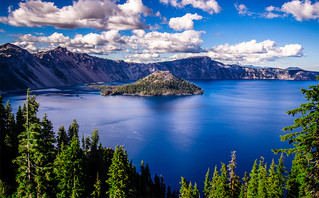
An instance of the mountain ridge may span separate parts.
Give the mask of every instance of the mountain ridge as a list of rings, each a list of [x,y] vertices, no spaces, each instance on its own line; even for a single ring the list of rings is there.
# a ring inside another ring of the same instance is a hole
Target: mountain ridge
[[[43,88],[64,86],[79,85],[90,83],[120,81],[134,81],[142,78],[158,70],[164,71],[168,71],[180,78],[188,80],[229,80],[252,79],[267,79],[290,80],[316,80],[316,76],[319,72],[315,72],[299,70],[287,70],[276,68],[267,68],[257,69],[241,67],[237,65],[226,65],[220,62],[215,61],[208,57],[193,57],[171,61],[151,63],[130,63],[91,56],[83,53],[70,52],[66,48],[58,47],[53,50],[31,54],[26,50],[12,44],[4,44],[0,46],[0,91],[5,92],[24,90],[28,88],[34,89]]]

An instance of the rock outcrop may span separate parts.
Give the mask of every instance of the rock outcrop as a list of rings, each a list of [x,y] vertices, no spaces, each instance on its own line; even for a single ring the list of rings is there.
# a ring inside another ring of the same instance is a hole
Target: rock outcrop
[[[25,50],[12,44],[5,44],[0,46],[0,91],[4,92],[22,90],[29,88],[33,89],[42,88],[85,84],[89,83],[119,81],[126,81],[137,80],[159,70],[168,71],[177,76],[189,80],[231,79],[268,79],[291,80],[314,80],[319,73],[301,70],[287,70],[275,68],[267,68],[257,69],[235,65],[228,65],[212,60],[208,57],[202,57],[190,58],[172,61],[145,64],[143,63],[127,63],[123,61],[117,61],[95,57],[85,54],[70,52],[65,48],[59,47],[53,50],[32,54]]]

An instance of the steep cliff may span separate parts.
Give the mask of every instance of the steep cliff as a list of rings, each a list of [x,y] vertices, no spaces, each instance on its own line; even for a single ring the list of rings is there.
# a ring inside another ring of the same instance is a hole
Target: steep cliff
[[[178,77],[190,80],[229,79],[269,79],[292,80],[315,80],[315,76],[319,74],[318,72],[312,72],[301,70],[286,70],[275,68],[268,68],[256,69],[234,65],[225,65],[222,63],[214,61],[207,57],[202,57],[190,58],[172,61],[146,64],[140,63],[127,63],[123,61],[116,61],[95,57],[85,54],[71,52],[64,48],[59,47],[53,50],[32,54],[25,50],[17,46],[10,44],[5,44],[0,46],[0,91],[6,92],[31,88],[31,89],[73,85],[79,85],[87,83],[138,80],[158,70],[169,71]]]

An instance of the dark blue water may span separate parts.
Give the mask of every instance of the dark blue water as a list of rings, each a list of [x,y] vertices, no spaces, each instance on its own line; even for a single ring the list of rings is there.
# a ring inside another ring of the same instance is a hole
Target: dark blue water
[[[270,150],[274,148],[282,148],[290,146],[285,142],[281,142],[279,136],[284,133],[280,129],[293,123],[293,118],[287,115],[286,111],[297,107],[305,100],[299,89],[318,83],[314,81],[294,81],[245,80],[241,81],[200,81],[194,82],[205,90],[204,95],[197,96],[159,97],[111,96],[100,96],[98,91],[91,90],[81,87],[58,88],[34,91],[40,104],[39,118],[46,112],[56,129],[61,125],[69,126],[75,117],[80,125],[80,132],[87,136],[97,127],[103,146],[114,148],[117,144],[125,146],[131,159],[138,168],[141,160],[149,164],[152,173],[162,174],[169,185],[173,188],[178,189],[181,175],[194,184],[195,180],[202,189],[204,178],[208,167],[213,169],[216,164],[220,166],[220,162],[228,163],[231,151],[237,150],[237,173],[242,177],[245,171],[249,172],[255,159],[264,156],[267,163],[271,162],[272,158],[279,159]],[[14,111],[24,102],[26,96],[17,94],[4,96],[12,103]]]

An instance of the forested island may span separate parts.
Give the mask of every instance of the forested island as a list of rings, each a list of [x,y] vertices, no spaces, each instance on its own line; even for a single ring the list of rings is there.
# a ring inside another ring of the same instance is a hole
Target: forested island
[[[235,197],[246,198],[265,197],[278,198],[285,197],[289,198],[300,197],[319,197],[319,85],[311,86],[307,89],[301,89],[307,101],[298,108],[288,111],[288,115],[297,116],[293,125],[284,128],[286,135],[281,136],[281,141],[287,141],[292,144],[292,148],[274,150],[275,153],[282,153],[277,164],[274,159],[270,165],[266,164],[261,156],[259,161],[256,159],[249,174],[245,173],[242,179],[236,174],[236,152],[231,152],[231,159],[227,166],[222,162],[219,169],[216,165],[212,176],[208,168],[203,191],[199,190],[196,182],[191,182],[182,177],[179,191],[175,191],[165,184],[164,177],[156,175],[152,180],[149,166],[142,161],[139,170],[129,160],[126,150],[122,146],[118,146],[114,149],[103,147],[99,140],[99,134],[97,128],[92,132],[91,137],[79,137],[79,126],[75,119],[67,131],[62,125],[55,136],[51,122],[45,114],[41,120],[37,116],[39,105],[35,97],[27,95],[27,99],[23,107],[19,107],[15,116],[12,112],[12,108],[9,102],[5,105],[2,97],[0,94],[0,155],[1,159],[0,180],[0,197],[113,197],[121,198],[130,197],[158,197],[169,198],[173,197],[194,198],[202,197],[200,191],[207,198],[231,198]],[[283,153],[294,156],[291,169],[285,170]]]
[[[124,95],[145,96],[165,96],[180,95],[178,96],[185,95],[194,95],[203,94],[204,92],[200,87],[183,79],[174,76],[171,72],[167,71],[157,71],[141,79],[136,82],[130,84],[122,85],[93,85],[88,88],[101,89],[101,95]]]

